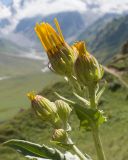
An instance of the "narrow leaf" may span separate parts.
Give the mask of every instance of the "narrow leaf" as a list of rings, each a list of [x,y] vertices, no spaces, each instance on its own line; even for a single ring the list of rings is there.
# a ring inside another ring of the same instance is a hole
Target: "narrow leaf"
[[[97,104],[99,100],[106,88],[107,84],[106,80],[105,83],[103,87],[101,89],[97,94],[96,99]]]
[[[57,97],[58,95],[58,97],[66,102],[68,102],[70,104],[75,104],[75,102],[68,99],[62,96],[56,92],[54,92]]]
[[[43,158],[55,160],[66,160],[64,154],[62,154],[59,150],[47,147],[48,146],[42,145],[42,146],[37,144],[22,140],[18,140],[15,139],[11,140],[10,140],[4,143],[4,145],[11,147],[15,149],[19,152],[23,154],[25,156],[35,157],[39,158]]]
[[[73,149],[72,148],[74,144],[70,144],[62,143],[58,141],[51,141],[51,143],[54,143],[52,144],[57,145],[67,150]]]
[[[89,106],[90,104],[90,102],[84,98],[78,95],[77,93],[73,92],[74,95],[81,101],[86,105]]]
[[[106,117],[104,115],[103,111],[96,109],[89,108],[85,108],[79,105],[73,105],[75,109],[77,115],[80,121],[80,127],[84,128],[88,131],[90,131],[92,127],[92,126],[96,125],[94,126],[98,126],[105,122],[106,122]]]

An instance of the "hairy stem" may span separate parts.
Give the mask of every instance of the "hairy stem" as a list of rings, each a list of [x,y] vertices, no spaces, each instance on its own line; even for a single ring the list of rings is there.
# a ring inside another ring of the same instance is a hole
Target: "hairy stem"
[[[105,156],[103,149],[102,144],[100,137],[98,126],[94,125],[92,125],[92,132],[95,146],[97,154],[98,160],[105,160],[106,159]],[[96,90],[95,86],[88,88],[89,92],[90,104],[91,108],[95,108],[96,109],[97,108],[96,99]]]
[[[96,94],[95,89],[96,91],[96,86],[91,86],[89,87],[88,88],[89,94],[90,104],[91,108],[97,108],[96,101]]]
[[[96,150],[97,152],[97,156],[99,160],[105,160],[105,156],[102,145],[100,137],[98,128],[96,127],[92,127],[92,132],[95,145]]]
[[[69,144],[73,144],[72,148],[73,150],[77,155],[80,159],[81,160],[88,160],[84,155],[76,146],[77,145],[74,145],[71,139],[71,138],[68,137],[68,142]]]

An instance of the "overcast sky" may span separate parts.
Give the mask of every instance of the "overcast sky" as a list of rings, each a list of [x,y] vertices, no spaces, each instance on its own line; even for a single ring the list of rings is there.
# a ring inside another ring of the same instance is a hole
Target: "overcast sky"
[[[40,14],[44,15],[49,14],[56,12],[71,10],[77,10],[82,12],[82,11],[86,10],[86,4],[85,6],[84,2],[94,3],[97,3],[101,5],[102,6],[102,10],[105,11],[109,10],[111,7],[115,7],[118,4],[123,5],[126,3],[128,3],[128,0],[90,0],[0,0],[0,19],[7,18],[11,16],[12,14],[12,9],[13,7],[13,11],[15,11],[15,15],[17,19],[21,19],[24,17],[31,17],[35,15]],[[13,15],[12,19],[14,17],[14,13]],[[120,9],[120,8],[121,7],[117,8]],[[22,8],[21,6],[22,3]],[[11,7],[9,6],[12,6],[12,8]]]
[[[109,3],[123,3],[128,2],[128,0],[103,0],[101,1],[105,1]],[[0,0],[1,2],[7,5],[8,5],[14,0]]]

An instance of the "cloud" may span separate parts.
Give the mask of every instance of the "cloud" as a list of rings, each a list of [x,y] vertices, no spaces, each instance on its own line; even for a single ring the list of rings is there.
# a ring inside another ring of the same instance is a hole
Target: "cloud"
[[[10,17],[11,16],[11,12],[9,7],[6,6],[0,2],[0,19],[4,19]]]
[[[18,8],[17,11],[17,18],[20,18],[21,19],[27,16],[27,17],[31,17],[37,15],[44,15],[44,16],[49,14],[65,11],[72,11],[76,10],[81,11],[79,12],[85,11],[86,7],[84,3],[85,2],[83,2],[79,0],[56,0],[52,1],[46,0],[29,0],[24,1],[23,5],[20,9],[18,5],[19,4],[20,4],[22,0],[14,0],[14,4],[17,2],[15,1],[19,1],[19,3],[18,3],[16,8]]]
[[[84,12],[86,9],[85,3],[79,0],[53,0],[55,1],[47,0],[13,0],[13,2],[10,7],[8,7],[2,4],[1,2],[0,7],[0,8],[4,8],[2,10],[0,19],[4,18],[8,18],[10,22],[10,25],[0,31],[2,32],[5,34],[6,34],[14,30],[16,26],[21,19],[26,18],[33,17],[37,15],[41,15],[44,16],[59,12],[68,11],[74,11],[76,10],[80,12]]]

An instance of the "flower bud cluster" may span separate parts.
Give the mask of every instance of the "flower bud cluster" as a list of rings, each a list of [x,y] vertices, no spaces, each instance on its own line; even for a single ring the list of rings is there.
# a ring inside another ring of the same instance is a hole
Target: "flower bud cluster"
[[[76,77],[79,82],[80,83],[85,86],[91,86],[98,83],[101,79],[103,75],[103,68],[98,62],[95,58],[94,56],[87,52],[85,45],[83,41],[78,42],[71,46],[68,45],[65,41],[60,28],[58,21],[55,18],[55,24],[58,31],[58,34],[52,27],[52,26],[47,23],[43,23],[39,24],[36,25],[35,30],[47,54],[51,65],[52,70],[61,75],[68,77],[76,76]]]
[[[33,93],[29,93],[28,96],[31,101],[33,110],[35,111],[36,115],[42,119],[43,120],[48,122],[52,124],[54,128],[62,128],[66,129],[66,128],[70,114],[72,110],[67,103],[61,100],[57,100],[55,103],[50,101],[46,98],[44,98],[44,97],[40,95],[36,95],[32,92]]]

